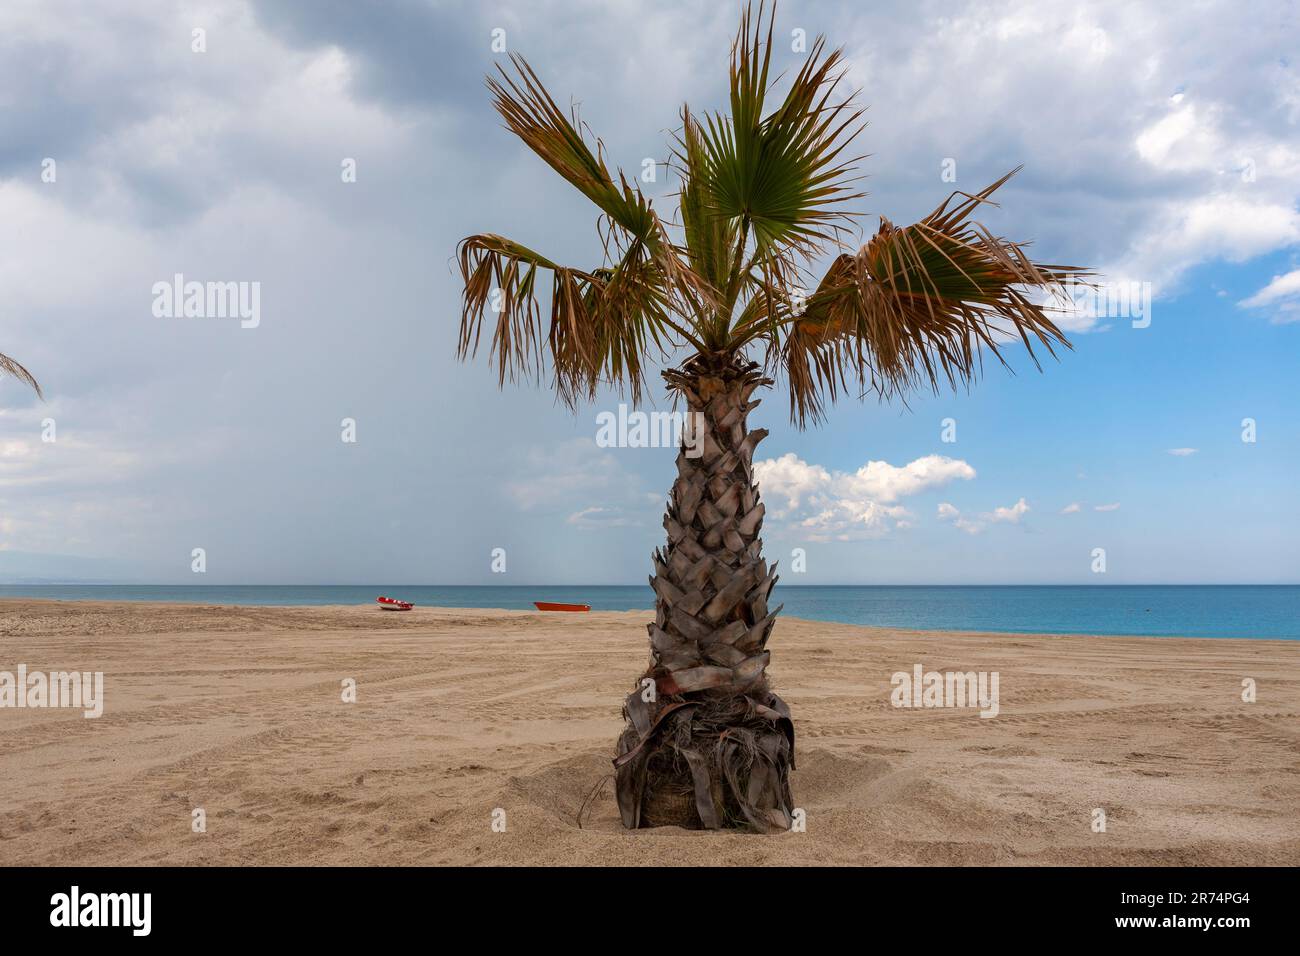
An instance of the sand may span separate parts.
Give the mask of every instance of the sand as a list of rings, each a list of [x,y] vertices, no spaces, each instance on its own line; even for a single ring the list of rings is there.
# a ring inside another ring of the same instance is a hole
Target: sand
[[[793,708],[798,737],[794,792],[807,832],[760,835],[621,829],[608,778],[622,699],[644,666],[646,612],[570,614],[419,608],[403,615],[368,607],[252,608],[0,600],[0,669],[104,671],[106,702],[99,720],[71,710],[0,709],[0,864],[670,864],[1191,864],[1297,865],[1300,853],[1300,642],[926,633],[781,619],[772,640],[772,682]],[[890,676],[919,664],[936,671],[998,671],[1001,713],[983,720],[974,709],[892,707]],[[1257,681],[1257,702],[1241,701],[1243,677]],[[347,678],[357,681],[356,703],[340,699]],[[204,810],[207,832],[192,832],[195,808]],[[1106,813],[1105,833],[1092,829],[1097,807]],[[577,812],[595,791],[581,828]]]

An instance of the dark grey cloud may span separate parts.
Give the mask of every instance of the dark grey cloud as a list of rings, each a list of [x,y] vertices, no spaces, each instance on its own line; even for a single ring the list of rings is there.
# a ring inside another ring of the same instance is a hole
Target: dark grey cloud
[[[16,3],[10,8],[5,30],[0,31],[0,84],[5,108],[0,109],[0,177],[37,174],[43,157],[69,158],[83,154],[90,145],[124,125],[148,117],[158,109],[172,76],[148,40],[154,35],[157,19],[142,8],[119,7],[111,24],[100,21],[89,7],[56,2],[48,4]]]
[[[259,22],[268,32],[297,48],[336,46],[348,52],[358,66],[355,90],[359,95],[380,100],[386,104],[422,108],[443,108],[464,104],[468,91],[482,89],[482,78],[495,61],[489,44],[493,5],[437,3],[414,0],[396,0],[381,6],[337,0],[301,4],[286,0],[257,0],[253,7]]]

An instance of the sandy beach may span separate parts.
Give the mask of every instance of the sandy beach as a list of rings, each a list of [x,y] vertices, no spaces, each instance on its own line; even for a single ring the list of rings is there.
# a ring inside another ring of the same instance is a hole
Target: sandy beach
[[[0,864],[313,864],[1012,864],[1300,865],[1300,643],[1273,641],[923,633],[781,619],[771,642],[771,680],[793,709],[797,736],[796,805],[806,813],[806,832],[769,835],[621,829],[609,777],[622,700],[645,664],[647,612],[555,614],[428,608],[390,614],[373,607],[227,607],[0,600],[0,669],[103,671],[105,710],[97,720],[70,709],[0,708]],[[1000,713],[983,720],[976,709],[891,707],[891,675],[918,664],[927,670],[999,672]],[[1240,699],[1245,677],[1257,682],[1257,702]],[[204,810],[207,832],[192,832],[194,809]],[[345,680],[356,680],[356,702],[342,700]],[[1092,828],[1097,807],[1107,815],[1105,833]]]

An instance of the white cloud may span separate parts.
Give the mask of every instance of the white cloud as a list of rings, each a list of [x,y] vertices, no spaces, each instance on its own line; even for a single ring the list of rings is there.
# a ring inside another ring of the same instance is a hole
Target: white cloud
[[[1271,320],[1276,324],[1300,321],[1300,268],[1282,275],[1274,276],[1267,286],[1237,304],[1243,308],[1262,308],[1270,306],[1278,306]]]
[[[567,523],[584,530],[596,530],[605,528],[622,527],[639,524],[639,522],[625,514],[621,508],[616,508],[597,506],[592,506],[569,515],[566,520]]]
[[[1300,294],[1300,268],[1281,276],[1274,276],[1268,285],[1253,296],[1241,302],[1242,306],[1253,307],[1270,304],[1283,297]]]
[[[912,495],[931,487],[941,486],[955,479],[969,480],[977,476],[974,468],[964,461],[937,455],[928,455],[898,468],[883,461],[870,461],[851,476],[838,477],[837,486],[842,494],[857,497],[868,497],[888,502]]]
[[[1198,448],[1185,447],[1167,449],[1168,454],[1179,457],[1187,457],[1195,454],[1198,452]]]
[[[1072,502],[1061,510],[1060,514],[1064,515],[1078,513],[1081,509],[1081,504],[1078,502]]]
[[[897,500],[959,480],[973,480],[976,470],[964,461],[936,455],[925,456],[899,467],[884,461],[871,461],[853,473],[834,471],[801,460],[792,452],[777,458],[755,463],[756,478],[772,519],[787,521],[814,540],[844,540],[880,536],[893,529],[909,526],[909,512]]]
[[[778,458],[755,462],[755,472],[762,493],[769,503],[774,496],[785,499],[783,512],[773,514],[777,516],[789,510],[798,509],[805,497],[825,490],[831,483],[831,475],[824,467],[805,463],[793,453],[788,453]]]
[[[990,521],[1012,523],[1018,524],[1020,520],[1030,509],[1022,496],[1015,504],[1009,507],[998,507],[990,514],[986,516]]]
[[[1098,505],[1094,506],[1094,510],[1100,512],[1110,512],[1118,510],[1120,507],[1120,503],[1110,503],[1108,504]]]
[[[504,483],[505,492],[521,510],[526,510],[569,503],[576,497],[603,493],[608,494],[620,491],[635,479],[624,470],[611,452],[599,449],[591,438],[575,438],[546,449],[533,447],[525,456],[519,476]]]
[[[1153,215],[1150,226],[1136,236],[1122,262],[1104,268],[1108,276],[1152,282],[1157,297],[1174,290],[1182,275],[1194,265],[1217,258],[1237,263],[1300,243],[1300,215],[1292,205],[1293,197],[1259,198],[1224,192],[1205,195],[1167,204]]]
[[[957,528],[970,534],[975,534],[984,530],[989,524],[998,523],[1020,524],[1020,520],[1031,508],[1022,496],[1015,504],[1005,507],[996,507],[992,512],[984,512],[974,517],[966,517],[954,506],[946,502],[939,505],[937,512],[938,520],[949,521]]]
[[[976,533],[984,527],[981,523],[961,517],[960,511],[948,503],[944,503],[939,506],[937,516],[940,521],[951,521],[955,527],[972,534]]]
[[[1183,94],[1170,102],[1180,107],[1141,131],[1136,138],[1135,146],[1140,157],[1153,166],[1164,171],[1195,169],[1210,161],[1221,147],[1213,116],[1197,116],[1197,107],[1193,105],[1182,106]]]

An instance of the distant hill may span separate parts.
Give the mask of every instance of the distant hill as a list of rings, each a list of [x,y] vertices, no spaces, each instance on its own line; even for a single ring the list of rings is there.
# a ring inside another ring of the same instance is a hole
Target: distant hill
[[[0,585],[106,584],[136,583],[138,578],[125,563],[114,559],[0,550]]]

